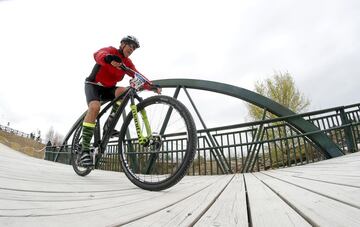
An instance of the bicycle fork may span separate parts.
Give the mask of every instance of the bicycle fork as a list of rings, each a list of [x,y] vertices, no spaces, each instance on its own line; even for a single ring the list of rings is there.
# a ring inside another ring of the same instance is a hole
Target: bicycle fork
[[[152,131],[147,116],[145,109],[144,109],[140,111],[143,122],[144,123],[147,136],[144,136],[143,133],[139,120],[137,107],[133,99],[131,99],[131,103],[130,106],[133,117],[135,124],[136,132],[138,137],[138,141],[140,145],[148,145],[152,135]],[[136,97],[139,98],[141,102],[142,101],[140,97]]]
[[[139,144],[143,146],[151,146],[150,142],[153,138],[152,132],[148,118],[145,109],[144,109],[140,111],[141,115],[141,117],[145,126],[147,136],[144,136],[143,133],[139,120],[137,107],[135,104],[134,100],[132,97],[130,106],[134,121]],[[149,174],[153,169],[156,160],[158,156],[159,155],[155,153],[151,153],[149,157],[148,162],[146,166],[142,172],[145,174]],[[143,100],[139,97],[135,97],[140,101],[142,101]]]

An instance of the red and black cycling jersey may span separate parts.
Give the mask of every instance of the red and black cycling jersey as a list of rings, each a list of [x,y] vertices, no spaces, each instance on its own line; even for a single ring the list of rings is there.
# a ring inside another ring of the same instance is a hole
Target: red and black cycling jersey
[[[90,75],[85,80],[96,83],[101,83],[105,87],[112,87],[116,86],[117,82],[121,81],[124,78],[125,74],[129,75],[130,77],[134,77],[134,73],[130,71],[131,72],[125,72],[124,70],[113,67],[112,65],[105,62],[104,58],[108,55],[115,55],[121,58],[123,64],[134,71],[138,72],[135,67],[131,60],[131,59],[124,57],[119,51],[119,50],[113,47],[107,47],[101,49],[94,53],[94,58],[96,62]]]

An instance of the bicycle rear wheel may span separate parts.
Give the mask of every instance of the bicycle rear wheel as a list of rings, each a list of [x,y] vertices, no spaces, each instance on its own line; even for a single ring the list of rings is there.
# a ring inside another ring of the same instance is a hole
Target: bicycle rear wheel
[[[186,173],[194,158],[197,142],[196,126],[190,113],[186,107],[176,99],[167,96],[157,95],[146,99],[137,105],[139,124],[144,135],[146,135],[146,127],[140,111],[146,110],[146,114],[151,130],[150,141],[142,145],[139,143],[133,114],[130,112],[125,119],[119,134],[119,144],[118,148],[120,161],[124,172],[131,182],[139,187],[147,190],[156,191],[163,190],[174,185],[182,179]]]
[[[88,168],[80,166],[79,164],[81,152],[81,148],[82,130],[82,124],[80,124],[75,130],[71,146],[71,156],[70,161],[73,168],[77,175],[78,174],[80,176],[85,176],[89,174],[92,170],[91,168]]]

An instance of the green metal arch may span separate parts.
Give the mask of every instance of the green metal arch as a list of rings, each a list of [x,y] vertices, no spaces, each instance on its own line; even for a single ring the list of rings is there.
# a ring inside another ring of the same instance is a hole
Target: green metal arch
[[[175,88],[179,86],[189,88],[209,91],[218,93],[238,98],[253,104],[262,108],[266,108],[266,110],[280,117],[290,116],[297,114],[292,111],[278,103],[270,99],[259,94],[243,88],[227,84],[212,81],[189,79],[166,79],[162,80],[156,80],[152,82],[158,84],[164,88]],[[330,138],[323,133],[318,133],[314,134],[310,134],[308,137],[318,146],[322,149],[327,158],[337,157],[343,155],[342,151],[339,148]],[[293,117],[295,118],[290,118],[286,121],[299,130],[304,133],[308,133],[320,130],[316,126],[301,117]]]

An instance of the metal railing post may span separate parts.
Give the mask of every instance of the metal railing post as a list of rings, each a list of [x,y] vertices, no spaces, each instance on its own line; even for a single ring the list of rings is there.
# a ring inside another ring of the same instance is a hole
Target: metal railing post
[[[345,137],[345,141],[347,145],[348,151],[348,152],[352,153],[357,151],[356,150],[354,146],[354,140],[352,131],[351,126],[352,125],[349,125],[350,121],[349,120],[345,112],[344,108],[342,108],[338,111],[340,112],[340,116],[342,123],[342,125],[348,125],[344,129]]]
[[[216,147],[216,143],[213,137],[209,131],[206,129],[208,129],[193,101],[185,87],[183,87],[184,90],[199,119],[203,127],[206,131],[205,131],[208,137],[210,142],[213,147]],[[217,148],[214,148],[214,157],[215,157],[219,160],[217,160],[220,165],[221,171],[224,173],[232,173],[232,171],[228,163],[227,163],[223,153]]]

